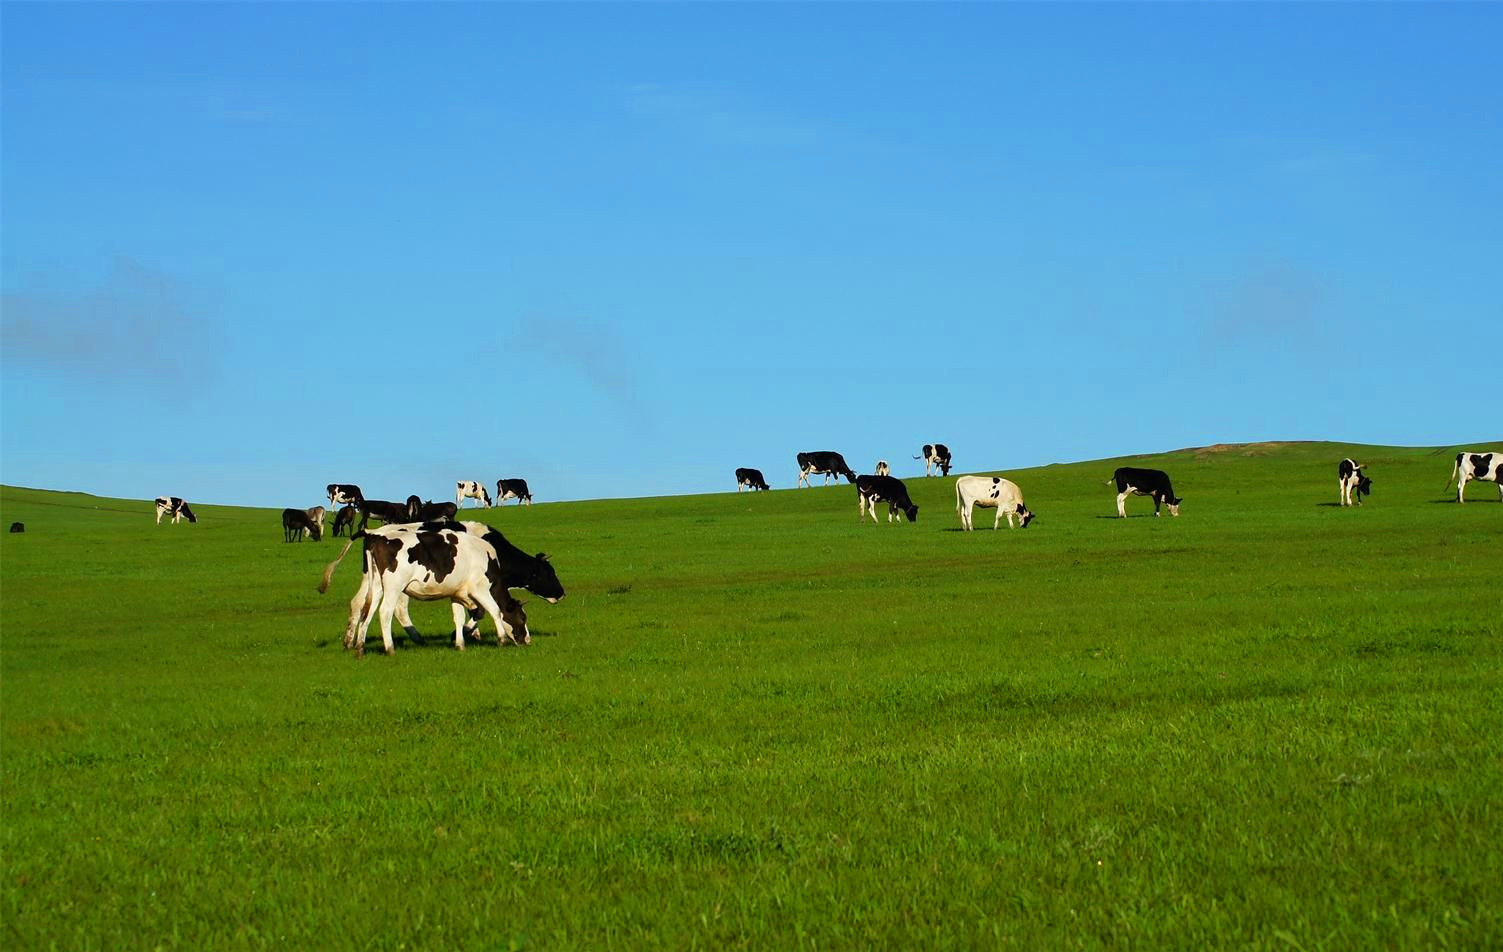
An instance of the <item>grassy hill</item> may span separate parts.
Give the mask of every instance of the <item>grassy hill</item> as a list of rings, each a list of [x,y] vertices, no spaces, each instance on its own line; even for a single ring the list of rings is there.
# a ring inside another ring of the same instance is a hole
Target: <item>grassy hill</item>
[[[1210,447],[1130,460],[1168,470],[1185,502],[1180,519],[1154,518],[1144,498],[1116,519],[1110,460],[1010,471],[1039,517],[1029,530],[957,532],[952,479],[906,479],[921,511],[916,525],[860,524],[852,487],[538,505],[477,512],[529,551],[549,551],[570,594],[557,606],[531,602],[532,647],[499,649],[489,640],[461,654],[446,646],[447,605],[413,606],[429,643],[357,661],[339,645],[359,561],[347,558],[327,596],[315,586],[344,541],[284,545],[277,511],[199,505],[198,525],[154,526],[151,502],[0,488],[0,524],[27,523],[0,543],[0,915],[8,948],[404,947],[1074,946],[1370,948],[1503,946],[1503,730],[1499,594],[1503,509],[1493,484],[1472,485],[1464,507],[1442,486],[1455,450],[1303,443]],[[1375,493],[1359,511],[1336,507],[1336,461],[1350,454],[1369,466]]]

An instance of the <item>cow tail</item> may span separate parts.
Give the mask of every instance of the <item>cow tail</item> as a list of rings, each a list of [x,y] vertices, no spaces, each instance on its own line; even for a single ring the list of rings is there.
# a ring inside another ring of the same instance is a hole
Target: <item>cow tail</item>
[[[1455,482],[1464,454],[1458,454],[1453,465],[1453,469],[1447,483],[1447,488],[1449,488],[1451,484]]]
[[[357,538],[363,536],[363,532],[356,532],[348,541],[337,558],[327,566],[323,573],[318,590],[321,594],[326,592],[331,582],[334,572]]]
[[[956,510],[957,514],[962,513],[962,496],[960,480],[958,478],[955,486],[956,496]]]

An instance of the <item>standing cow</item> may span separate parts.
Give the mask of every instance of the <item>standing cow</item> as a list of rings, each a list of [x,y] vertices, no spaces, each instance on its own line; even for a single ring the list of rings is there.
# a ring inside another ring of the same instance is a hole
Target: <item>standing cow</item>
[[[326,490],[331,506],[348,504],[357,506],[363,498],[362,490],[355,484],[328,484]]]
[[[943,444],[924,444],[921,449],[921,455],[912,458],[917,459],[924,459],[926,466],[925,473],[926,477],[932,475],[948,476],[952,463],[952,458],[949,448]],[[930,472],[936,469],[940,472]]]
[[[738,493],[744,490],[753,491],[764,490],[770,490],[770,486],[766,482],[760,470],[749,468],[737,468],[735,472],[738,488]]]
[[[284,530],[284,542],[301,541],[305,531],[312,535],[313,541],[321,541],[323,527],[321,518],[317,519],[312,518],[310,510],[303,510],[288,508],[283,510],[282,517],[282,523]],[[316,507],[322,517],[322,507]]]
[[[956,480],[957,511],[960,516],[963,530],[973,530],[973,507],[995,508],[994,531],[998,528],[1003,514],[1007,517],[1010,528],[1014,528],[1015,516],[1022,528],[1026,528],[1036,515],[1024,505],[1021,489],[1005,477],[963,476]]]
[[[337,537],[354,530],[356,519],[360,514],[357,506],[351,505],[344,505],[336,512],[333,528],[333,535]]]
[[[1371,494],[1372,480],[1363,473],[1363,467],[1350,458],[1346,458],[1339,463],[1338,472],[1339,499],[1341,506],[1361,505],[1363,496]]]
[[[532,505],[532,496],[525,479],[519,478],[505,479],[507,478],[498,479],[496,505],[500,505],[509,499],[516,499],[519,505]]]
[[[197,519],[187,502],[178,497],[156,497],[155,501],[156,513],[156,524],[160,524],[163,515],[170,515],[172,524],[177,524],[182,518],[186,518],[190,523],[196,523]]]
[[[474,499],[482,502],[485,508],[490,508],[492,504],[488,491],[485,486],[474,480],[459,480],[456,484],[456,506],[462,506],[465,499]]]
[[[1151,496],[1154,501],[1156,517],[1161,516],[1160,505],[1166,505],[1172,516],[1178,516],[1182,499],[1174,495],[1168,474],[1158,470],[1123,467],[1117,469],[1106,485],[1115,485],[1118,491],[1117,504],[1119,516],[1125,518],[1125,500],[1130,495]]]
[[[1450,479],[1456,479],[1458,503],[1464,503],[1464,486],[1469,480],[1492,481],[1498,484],[1501,502],[1503,499],[1503,453],[1494,451],[1480,452],[1463,451],[1457,454]]]
[[[861,475],[855,480],[858,491],[858,519],[863,520],[868,511],[874,523],[877,523],[876,503],[883,501],[888,502],[888,522],[892,522],[900,511],[906,515],[909,522],[916,522],[919,507],[912,502],[905,485],[902,481],[890,476],[872,475]]]
[[[835,476],[837,483],[840,476],[845,476],[851,484],[855,484],[858,476],[846,463],[841,454],[833,451],[817,451],[797,453],[797,460],[800,472],[798,483],[807,487],[811,485],[808,478],[812,474],[824,474],[824,485],[828,485],[831,476]]]

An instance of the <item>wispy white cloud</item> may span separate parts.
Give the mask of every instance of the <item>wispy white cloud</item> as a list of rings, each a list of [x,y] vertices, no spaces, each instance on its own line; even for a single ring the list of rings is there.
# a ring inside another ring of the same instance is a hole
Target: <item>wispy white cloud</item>
[[[6,366],[30,368],[67,376],[78,375],[142,384],[143,388],[177,396],[210,383],[219,373],[220,324],[202,293],[179,279],[129,258],[118,258],[105,279],[92,287],[60,289],[53,287],[0,294],[0,353]]]

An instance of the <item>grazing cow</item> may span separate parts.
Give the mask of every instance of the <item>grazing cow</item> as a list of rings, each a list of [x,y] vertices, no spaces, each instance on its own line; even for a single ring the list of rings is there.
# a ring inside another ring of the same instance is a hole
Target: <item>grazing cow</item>
[[[879,459],[876,464],[874,471],[875,475],[884,476],[890,475],[890,466],[888,461]]]
[[[464,499],[471,498],[482,501],[484,506],[488,509],[492,505],[490,496],[485,486],[474,480],[461,480],[456,482],[456,506],[462,506]]]
[[[932,475],[948,476],[952,463],[951,453],[948,447],[943,444],[924,444],[921,449],[921,455],[912,458],[917,459],[924,459],[926,466],[925,473],[926,477]],[[930,472],[936,469],[940,472]]]
[[[909,522],[917,522],[918,506],[913,504],[902,481],[890,476],[876,475],[860,475],[855,482],[858,492],[858,519],[863,519],[869,510],[873,522],[877,524],[876,503],[883,500],[888,503],[888,522],[893,522],[900,510],[906,515]]]
[[[416,495],[411,495],[403,505],[388,501],[360,499],[356,504],[362,516],[359,529],[363,531],[371,518],[375,518],[386,524],[396,524],[418,522],[417,514],[422,502]]]
[[[1372,480],[1362,473],[1363,467],[1347,457],[1338,464],[1338,480],[1340,506],[1361,505],[1361,497],[1371,493]]]
[[[754,491],[761,490],[770,490],[770,486],[766,482],[760,470],[749,468],[736,468],[735,473],[738,486],[738,493],[744,490]]]
[[[351,505],[346,505],[341,507],[336,514],[334,522],[333,535],[337,537],[354,530],[356,517],[359,513],[358,507]]]
[[[345,647],[356,647],[357,656],[363,656],[366,637],[372,619],[379,613],[385,654],[395,652],[390,623],[403,599],[446,600],[452,602],[456,649],[463,650],[468,609],[480,609],[491,616],[496,625],[498,645],[531,643],[522,609],[501,583],[498,561],[491,545],[456,526],[435,524],[387,525],[355,534],[364,540],[364,568],[361,589],[351,604],[351,619],[345,635]],[[326,579],[338,561],[326,569]]]
[[[962,476],[956,480],[957,511],[960,516],[963,530],[969,531],[973,529],[973,507],[995,508],[994,531],[999,527],[1002,516],[1006,515],[1010,528],[1014,528],[1015,515],[1022,528],[1026,528],[1036,515],[1024,505],[1021,489],[1014,483],[1002,477]]]
[[[522,588],[555,604],[566,595],[547,554],[528,555],[511,543],[493,527],[477,522],[465,522],[458,525],[430,524],[383,527],[364,533],[369,551],[371,537],[386,537],[398,533],[425,530],[457,529],[484,543],[493,555],[498,590],[493,590],[493,595],[505,611],[503,596],[510,598],[509,589]],[[361,585],[350,603],[350,618],[345,635],[345,644],[348,648],[354,641],[356,628],[368,617],[373,605],[372,583],[376,577],[367,564]],[[410,638],[421,639],[409,615],[407,597],[403,593],[390,608]],[[320,593],[327,590],[334,571],[354,542],[352,537],[338,556],[325,570],[319,588]],[[530,643],[530,633],[523,618],[523,643]],[[457,633],[457,646],[461,646],[465,629]]]
[[[315,506],[305,510],[310,519],[316,522],[322,523],[323,519],[327,512],[326,508],[322,506]]]
[[[197,519],[188,504],[183,499],[176,497],[157,497],[155,501],[156,511],[156,524],[160,524],[163,515],[170,515],[172,524],[177,524],[182,518],[186,518],[190,523],[196,523]]]
[[[417,511],[416,521],[422,522],[443,521],[451,521],[456,520],[459,508],[457,504],[448,502],[438,503],[429,501],[420,505]]]
[[[327,493],[331,506],[344,504],[357,505],[363,498],[363,494],[358,486],[351,484],[328,484]]]
[[[1165,504],[1172,515],[1177,517],[1182,500],[1174,495],[1168,474],[1158,470],[1123,467],[1117,469],[1107,485],[1115,484],[1118,491],[1117,504],[1119,515],[1125,519],[1125,499],[1130,495],[1152,496],[1155,506],[1155,517],[1160,516],[1160,505]]]
[[[503,503],[508,499],[516,499],[519,505],[531,506],[532,496],[525,479],[518,478],[512,479],[504,479],[497,480],[497,506]]]
[[[845,476],[850,483],[855,484],[858,476],[848,466],[840,453],[829,451],[799,452],[796,456],[800,471],[798,483],[807,487],[811,485],[808,478],[812,474],[821,474],[825,477],[823,485],[828,485],[831,476],[835,476],[837,483],[840,476]]]
[[[1503,453],[1492,451],[1481,453],[1464,451],[1457,454],[1450,479],[1457,479],[1457,503],[1464,503],[1464,486],[1469,480],[1492,481],[1498,484],[1500,501],[1503,501]]]
[[[305,530],[311,535],[314,541],[321,541],[323,527],[321,519],[311,518],[309,510],[303,510],[288,508],[283,510],[282,517],[282,523],[284,530],[284,538],[285,542],[301,541]]]
[[[24,523],[20,522],[13,522],[9,529],[9,533],[23,533],[25,529]]]

